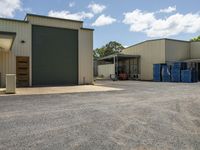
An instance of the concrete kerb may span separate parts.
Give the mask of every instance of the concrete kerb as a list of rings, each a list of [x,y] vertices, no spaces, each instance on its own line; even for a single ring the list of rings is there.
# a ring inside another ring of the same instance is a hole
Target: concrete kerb
[[[82,93],[99,92],[119,91],[124,89],[111,87],[107,87],[102,85],[81,85],[77,86],[67,86],[49,87],[37,87],[21,88],[17,88],[16,90],[16,94],[8,95],[3,92],[2,94],[0,91],[0,96],[7,96],[24,95],[37,95],[54,94],[65,94]]]

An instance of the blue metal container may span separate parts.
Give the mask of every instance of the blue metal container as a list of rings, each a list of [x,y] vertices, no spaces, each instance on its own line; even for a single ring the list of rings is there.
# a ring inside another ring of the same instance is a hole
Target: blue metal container
[[[193,70],[192,72],[192,76],[193,80],[192,78],[193,82],[198,82],[198,72],[195,70]]]
[[[190,83],[194,82],[198,82],[197,73],[197,71],[193,70],[188,70],[190,69],[186,70],[182,70],[181,73],[181,81],[183,82]]]
[[[163,64],[154,64],[153,67],[153,80],[157,82],[161,82],[162,81],[161,74],[161,69]]]
[[[187,68],[187,63],[183,62],[175,62],[172,64],[171,73],[171,81],[174,82],[181,82],[181,70],[186,70]]]
[[[173,68],[172,70],[171,68],[171,81],[174,82],[180,82],[181,80],[181,71],[182,70]]]
[[[172,69],[186,70],[187,68],[187,63],[183,62],[176,62],[172,64]]]
[[[192,74],[191,70],[182,70],[181,73],[181,81],[187,83],[191,83],[192,81]]]
[[[162,72],[161,70],[162,77],[162,81],[165,82],[170,82],[171,80],[171,76],[170,65],[169,67],[166,63],[165,65],[162,65]]]

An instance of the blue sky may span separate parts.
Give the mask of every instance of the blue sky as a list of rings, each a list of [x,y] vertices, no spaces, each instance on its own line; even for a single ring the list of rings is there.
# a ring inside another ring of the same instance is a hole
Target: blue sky
[[[26,12],[43,15],[47,15],[72,19],[84,20],[84,27],[95,29],[94,36],[94,48],[100,47],[110,41],[116,40],[125,46],[129,46],[142,41],[150,39],[163,38],[165,37],[170,38],[174,38],[184,40],[188,40],[200,34],[200,13],[199,0],[193,0],[191,1],[185,0],[118,0],[51,0],[0,0],[0,17],[22,19],[25,17]]]

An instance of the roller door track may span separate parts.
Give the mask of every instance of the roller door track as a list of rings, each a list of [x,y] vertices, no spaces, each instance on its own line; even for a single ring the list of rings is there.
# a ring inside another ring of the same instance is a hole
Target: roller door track
[[[32,25],[32,82],[33,86],[57,85],[78,85],[78,31],[76,30],[48,27]]]

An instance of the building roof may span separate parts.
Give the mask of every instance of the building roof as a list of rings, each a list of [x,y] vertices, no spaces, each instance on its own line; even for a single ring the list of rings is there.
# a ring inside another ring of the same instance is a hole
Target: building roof
[[[174,41],[183,42],[191,42],[189,41],[182,40],[172,39],[166,38],[162,38],[160,39],[156,39],[148,40],[135,44],[130,46],[124,49],[127,49],[131,47],[133,47],[137,45],[143,44],[143,43],[155,41],[166,40]]]
[[[24,20],[13,19],[7,18],[1,18],[0,16],[0,20],[11,21],[22,23],[29,23],[28,19],[27,21],[27,16],[40,17],[42,18],[53,19],[65,21],[75,22],[79,23],[83,23],[83,21],[75,20],[61,18],[53,17],[46,16],[34,14],[27,13],[24,19]],[[88,28],[83,28],[83,27],[80,29],[85,30],[89,30],[94,31],[94,29]]]
[[[75,22],[79,23],[83,23],[83,21],[68,19],[61,18],[46,16],[40,15],[27,13],[24,19],[24,20],[15,19],[7,18],[0,18],[0,20],[13,21],[25,23],[26,23],[30,22],[27,20],[27,16],[41,17],[42,18],[53,19],[67,21]]]
[[[200,62],[200,59],[186,59],[188,60],[184,60],[183,62]]]
[[[80,23],[83,23],[83,21],[76,20],[68,19],[61,18],[55,17],[46,16],[42,15],[33,14],[27,13],[24,19],[25,20],[26,20],[28,16],[38,17],[50,19],[62,20],[63,21],[68,21]]]
[[[120,54],[115,54],[103,57],[98,59],[98,60],[102,60],[111,59],[115,57],[122,58],[138,58],[141,56],[139,55],[130,55],[119,53]]]
[[[94,31],[94,29],[88,28],[80,28],[83,30],[89,30]]]
[[[0,20],[11,21],[22,23],[28,23],[28,21],[15,19],[5,18],[0,18]]]

